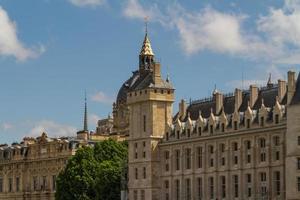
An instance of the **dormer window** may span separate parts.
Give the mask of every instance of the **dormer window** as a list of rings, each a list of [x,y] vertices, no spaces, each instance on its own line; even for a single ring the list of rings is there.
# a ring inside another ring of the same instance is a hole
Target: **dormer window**
[[[260,125],[263,126],[264,126],[264,119],[263,115],[260,119]]]
[[[187,137],[190,137],[190,129],[187,129]]]
[[[166,132],[166,138],[167,142],[169,139],[169,134],[170,133]]]
[[[200,137],[202,133],[202,127],[200,125],[198,128],[198,133]]]
[[[176,134],[176,138],[179,139],[180,135],[180,131],[177,131]]]
[[[225,132],[225,124],[223,122],[221,125],[222,132]]]
[[[214,128],[213,130],[213,125],[210,125],[210,134],[213,134]]]
[[[279,115],[277,113],[275,116],[275,124],[278,124],[279,122]]]
[[[250,126],[250,119],[247,119],[246,122],[246,126],[249,130]]]
[[[237,130],[238,128],[238,126],[237,121],[234,121],[234,130]]]

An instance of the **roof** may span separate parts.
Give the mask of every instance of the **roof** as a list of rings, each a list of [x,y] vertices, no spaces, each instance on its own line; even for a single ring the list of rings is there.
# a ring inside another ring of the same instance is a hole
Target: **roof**
[[[296,90],[294,96],[291,101],[291,103],[292,105],[297,104],[299,104],[300,102],[300,74],[299,72],[298,77],[296,83]]]
[[[152,51],[150,39],[149,40],[148,35],[146,32],[142,47],[140,53],[140,55],[149,55],[154,56],[153,49]]]

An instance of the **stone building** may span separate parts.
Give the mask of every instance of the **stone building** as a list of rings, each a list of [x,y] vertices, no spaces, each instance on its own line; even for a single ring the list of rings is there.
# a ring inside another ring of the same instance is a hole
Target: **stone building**
[[[25,137],[21,143],[15,143],[10,146],[6,145],[1,145],[0,150],[0,199],[7,200],[41,200],[54,199],[56,185],[55,181],[59,173],[65,166],[70,157],[75,154],[76,149],[82,145],[87,145],[81,141],[74,138],[62,137],[64,138],[49,138],[45,132],[40,137],[34,138]]]
[[[288,80],[279,80],[275,85],[270,78],[265,87],[260,88],[252,84],[248,90],[236,89],[233,93],[225,94],[215,90],[211,97],[187,103],[183,100],[179,103],[179,112],[172,116],[172,104],[174,100],[174,89],[168,78],[164,80],[161,76],[160,69],[160,63],[155,60],[147,32],[139,56],[139,68],[121,88],[122,101],[126,101],[123,92],[125,87],[129,124],[129,171],[128,194],[130,200],[208,200],[225,199],[229,200],[238,199],[282,199],[293,200],[300,199],[300,74],[297,79],[295,72],[289,71],[287,76]]]

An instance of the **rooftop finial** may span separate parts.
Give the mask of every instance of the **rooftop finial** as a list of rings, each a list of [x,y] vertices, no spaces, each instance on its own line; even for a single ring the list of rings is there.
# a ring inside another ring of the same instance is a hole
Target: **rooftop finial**
[[[84,125],[83,129],[84,131],[88,131],[88,126],[87,111],[87,100],[86,89],[85,92],[85,103],[84,118]]]
[[[148,17],[145,17],[145,36],[142,47],[140,52],[140,56],[154,56],[154,54],[151,47],[151,43],[149,38],[148,37]]]
[[[149,18],[147,15],[145,18],[144,16],[145,26],[145,32],[147,36],[148,30],[148,24]]]

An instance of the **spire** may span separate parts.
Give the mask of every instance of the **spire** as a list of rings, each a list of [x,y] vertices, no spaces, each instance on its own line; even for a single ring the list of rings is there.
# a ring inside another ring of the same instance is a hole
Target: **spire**
[[[84,124],[83,131],[88,131],[88,126],[87,111],[87,103],[86,90],[85,92],[85,103],[84,118]]]
[[[140,56],[148,55],[153,56],[154,56],[154,54],[151,47],[151,43],[149,38],[148,37],[148,17],[145,17],[145,35],[142,47],[140,52]]]
[[[270,72],[267,84],[268,87],[272,87],[273,85],[272,80],[272,76]]]

